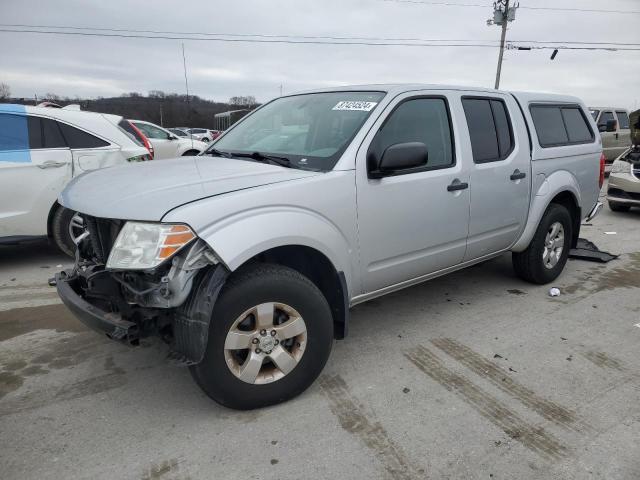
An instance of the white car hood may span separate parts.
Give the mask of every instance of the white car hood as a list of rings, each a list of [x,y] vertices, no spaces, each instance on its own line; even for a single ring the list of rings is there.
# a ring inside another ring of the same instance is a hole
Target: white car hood
[[[319,175],[318,173],[245,160],[206,156],[195,156],[168,160],[143,162],[102,169],[81,175],[73,179],[59,196],[59,202],[67,208],[96,217],[131,220],[159,221],[170,210],[181,205],[203,198],[259,186]]]

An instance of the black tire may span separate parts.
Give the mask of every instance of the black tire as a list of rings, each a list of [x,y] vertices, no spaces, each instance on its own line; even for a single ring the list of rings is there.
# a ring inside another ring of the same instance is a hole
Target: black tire
[[[195,156],[199,154],[200,152],[196,150],[189,150],[185,152],[184,152],[182,156]]]
[[[615,212],[627,212],[630,210],[630,206],[628,205],[621,204],[616,202],[608,201],[608,205],[611,210]]]
[[[551,203],[547,209],[540,222],[532,240],[527,249],[522,252],[513,252],[512,257],[513,266],[517,275],[524,280],[536,284],[546,284],[556,279],[563,270],[568,258],[573,232],[573,223],[568,209],[562,205]],[[543,256],[545,245],[545,239],[548,231],[555,222],[559,222],[564,230],[564,245],[559,260],[553,268],[548,268],[544,265]]]
[[[297,396],[310,386],[321,372],[329,356],[333,340],[333,323],[331,311],[326,299],[317,287],[307,278],[295,270],[283,266],[270,264],[258,264],[233,273],[227,281],[214,307],[205,354],[202,362],[190,368],[193,378],[206,394],[221,405],[238,410],[247,410],[279,403]],[[225,362],[224,347],[227,334],[236,319],[245,311],[259,304],[267,302],[280,302],[291,306],[303,317],[307,330],[306,348],[297,365],[286,375],[278,380],[264,384],[246,383],[235,376]]]
[[[71,238],[69,227],[72,219],[76,212],[60,206],[56,210],[52,218],[51,231],[52,237],[55,244],[62,252],[71,257],[75,256],[76,245]]]
[[[202,142],[209,143],[210,141],[210,139],[209,139],[205,137],[205,138],[202,139]]]

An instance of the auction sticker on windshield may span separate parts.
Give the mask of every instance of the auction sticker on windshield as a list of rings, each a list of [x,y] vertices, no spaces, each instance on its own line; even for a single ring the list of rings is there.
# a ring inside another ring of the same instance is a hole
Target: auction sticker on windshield
[[[361,111],[371,111],[377,104],[377,102],[357,101],[341,101],[334,106],[332,110],[338,110]]]

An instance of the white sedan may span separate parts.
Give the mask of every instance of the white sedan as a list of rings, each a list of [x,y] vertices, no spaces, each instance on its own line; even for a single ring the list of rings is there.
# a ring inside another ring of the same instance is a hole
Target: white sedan
[[[0,104],[0,244],[10,244],[40,237],[50,237],[61,250],[70,255],[75,251],[74,236],[82,233],[82,225],[74,225],[72,221],[75,213],[62,207],[57,201],[58,195],[72,178],[85,172],[134,161],[150,160],[149,151],[136,139],[118,125],[123,119],[119,116],[65,109],[36,107],[11,104]]]
[[[138,120],[130,120],[149,140],[155,149],[154,159],[161,159],[174,158],[184,156],[196,155],[207,149],[207,144],[192,138],[184,137],[180,137],[166,129],[150,122]]]

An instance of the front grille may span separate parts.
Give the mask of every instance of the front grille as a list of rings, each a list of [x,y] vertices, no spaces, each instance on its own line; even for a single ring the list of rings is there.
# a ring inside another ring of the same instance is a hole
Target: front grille
[[[95,260],[101,263],[106,263],[109,256],[110,252],[124,222],[119,220],[100,218],[83,215],[84,224],[89,234],[91,253]]]

